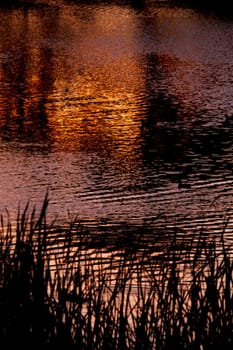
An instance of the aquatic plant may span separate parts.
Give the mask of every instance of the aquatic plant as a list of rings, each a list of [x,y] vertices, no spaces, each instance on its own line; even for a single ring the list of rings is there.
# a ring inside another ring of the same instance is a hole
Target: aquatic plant
[[[109,251],[94,243],[95,239],[90,237],[76,219],[71,221],[68,227],[58,228],[55,222],[48,224],[46,220],[46,212],[48,204],[47,195],[37,218],[35,207],[30,213],[28,205],[18,216],[16,226],[11,225],[9,218],[1,217],[0,253],[0,344],[11,347],[16,338],[18,346],[59,346],[68,349],[125,349],[146,350],[183,349],[211,349],[217,346],[223,346],[225,350],[233,347],[233,264],[231,247],[226,244],[223,233],[219,240],[208,240],[202,232],[193,238],[190,245],[183,246],[175,233],[162,249],[155,244],[140,246],[140,239],[134,248],[124,247]],[[143,228],[141,234],[143,243]]]

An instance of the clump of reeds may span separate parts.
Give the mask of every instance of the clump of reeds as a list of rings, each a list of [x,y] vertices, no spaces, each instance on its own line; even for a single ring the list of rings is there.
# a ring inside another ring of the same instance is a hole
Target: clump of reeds
[[[42,342],[46,342],[52,332],[51,325],[51,319],[53,316],[49,308],[47,288],[48,281],[46,275],[48,268],[48,261],[46,258],[46,238],[47,230],[45,217],[48,201],[46,197],[39,216],[36,220],[35,213],[35,207],[29,216],[27,205],[22,214],[19,211],[16,225],[13,228],[8,219],[6,223],[1,215],[0,255],[0,343],[9,346],[17,341],[22,345],[34,345],[35,341]]]
[[[0,343],[10,347],[16,339],[19,346],[59,346],[68,349],[124,349],[145,350],[156,349],[211,349],[217,346],[223,346],[225,350],[233,347],[233,263],[230,248],[226,246],[223,235],[218,243],[208,240],[201,234],[189,250],[180,247],[175,234],[163,256],[152,245],[134,250],[121,248],[114,252],[107,252],[99,248],[91,247],[85,244],[87,238],[82,227],[73,221],[68,228],[60,229],[46,222],[46,212],[48,201],[47,195],[38,218],[34,208],[30,214],[27,206],[21,215],[19,211],[16,227],[12,227],[9,221],[5,223],[2,216],[0,245]]]

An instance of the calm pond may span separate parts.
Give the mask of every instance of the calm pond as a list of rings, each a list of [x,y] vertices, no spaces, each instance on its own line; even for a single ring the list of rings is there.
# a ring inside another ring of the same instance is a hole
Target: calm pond
[[[48,188],[50,201],[49,215],[65,223],[71,214],[77,214],[80,219],[89,226],[127,224],[135,226],[146,224],[165,229],[176,227],[184,234],[203,227],[217,233],[221,230],[226,216],[231,214],[233,195],[233,22],[190,9],[159,7],[148,1],[140,9],[123,3],[93,4],[89,2],[76,3],[51,0],[20,8],[0,9],[0,212],[9,211],[12,218],[16,215],[19,204],[23,207],[28,201],[40,207]]]

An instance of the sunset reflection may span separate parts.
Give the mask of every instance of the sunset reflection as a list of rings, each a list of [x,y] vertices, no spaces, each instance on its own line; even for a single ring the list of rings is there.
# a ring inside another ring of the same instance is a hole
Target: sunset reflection
[[[83,71],[82,75],[73,76],[73,82],[69,84],[62,77],[58,77],[56,81],[56,95],[50,95],[47,106],[47,113],[51,127],[54,140],[58,143],[58,147],[71,149],[75,147],[89,151],[96,151],[104,148],[108,149],[108,145],[112,148],[109,142],[115,144],[115,152],[119,148],[127,148],[127,152],[132,153],[136,140],[140,135],[140,130],[138,121],[139,115],[138,109],[140,106],[139,101],[140,95],[136,92],[141,90],[143,83],[140,68],[134,60],[129,59],[127,62],[118,61],[111,65],[104,65]]]
[[[57,74],[53,93],[49,95],[46,111],[52,131],[52,137],[58,149],[69,150],[76,149],[87,152],[96,152],[100,155],[109,156],[115,158],[122,157],[132,161],[138,158],[138,151],[137,140],[140,136],[139,114],[141,113],[140,96],[144,84],[144,80],[142,68],[135,57],[131,57],[137,46],[134,35],[135,29],[134,18],[129,10],[116,7],[112,7],[101,11],[94,8],[91,14],[92,30],[87,26],[83,28],[83,35],[78,34],[79,28],[85,26],[81,17],[78,22],[72,13],[66,12],[64,16],[70,24],[70,32],[69,55],[63,55],[59,58],[60,68]],[[88,15],[81,15],[86,19]]]
[[[43,21],[32,12],[16,11],[11,11],[11,16],[7,16],[4,25],[6,32],[0,39],[0,49],[3,54],[3,59],[1,60],[0,73],[1,84],[0,93],[0,127],[2,131],[2,138],[9,141],[36,142],[48,142],[49,138],[49,133],[45,111],[45,103],[48,93],[52,87],[54,79],[53,74],[53,67],[50,63],[53,52],[42,45],[43,35]]]
[[[45,11],[15,11],[5,24],[8,32],[8,40],[0,40],[1,51],[6,53],[6,59],[0,68],[1,80],[4,86],[0,91],[0,127],[2,131],[7,127],[6,137],[31,142],[49,141],[56,150],[73,151],[96,152],[103,155],[110,155],[114,158],[122,157],[128,161],[138,158],[138,150],[137,141],[140,136],[140,115],[142,111],[142,92],[144,88],[144,73],[140,64],[134,54],[137,47],[135,36],[136,25],[132,10],[115,6],[100,10],[94,7],[91,12],[86,8],[75,14],[70,6],[55,12],[51,22]],[[15,45],[15,35],[19,36],[20,46]],[[47,32],[49,25],[53,28],[52,32]],[[53,40],[57,45],[53,48]]]

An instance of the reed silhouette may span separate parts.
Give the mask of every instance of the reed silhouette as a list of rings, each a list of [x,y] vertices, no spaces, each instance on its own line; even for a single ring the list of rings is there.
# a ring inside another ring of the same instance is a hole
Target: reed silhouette
[[[55,221],[49,224],[46,219],[46,213],[49,201],[47,195],[38,216],[35,208],[29,210],[28,204],[21,214],[19,210],[16,226],[10,223],[9,216],[1,217],[0,254],[0,343],[3,348],[13,346],[16,340],[18,346],[26,348],[38,346],[52,348],[56,346],[68,349],[113,349],[135,350],[166,349],[212,349],[221,346],[225,349],[233,348],[233,263],[231,246],[226,244],[224,237],[224,229],[221,237],[217,240],[208,240],[202,231],[193,238],[190,246],[182,247],[175,233],[164,250],[159,250],[152,244],[132,249],[123,247],[116,250],[103,250],[99,244],[91,244],[87,233],[75,218],[67,227],[57,227]]]

